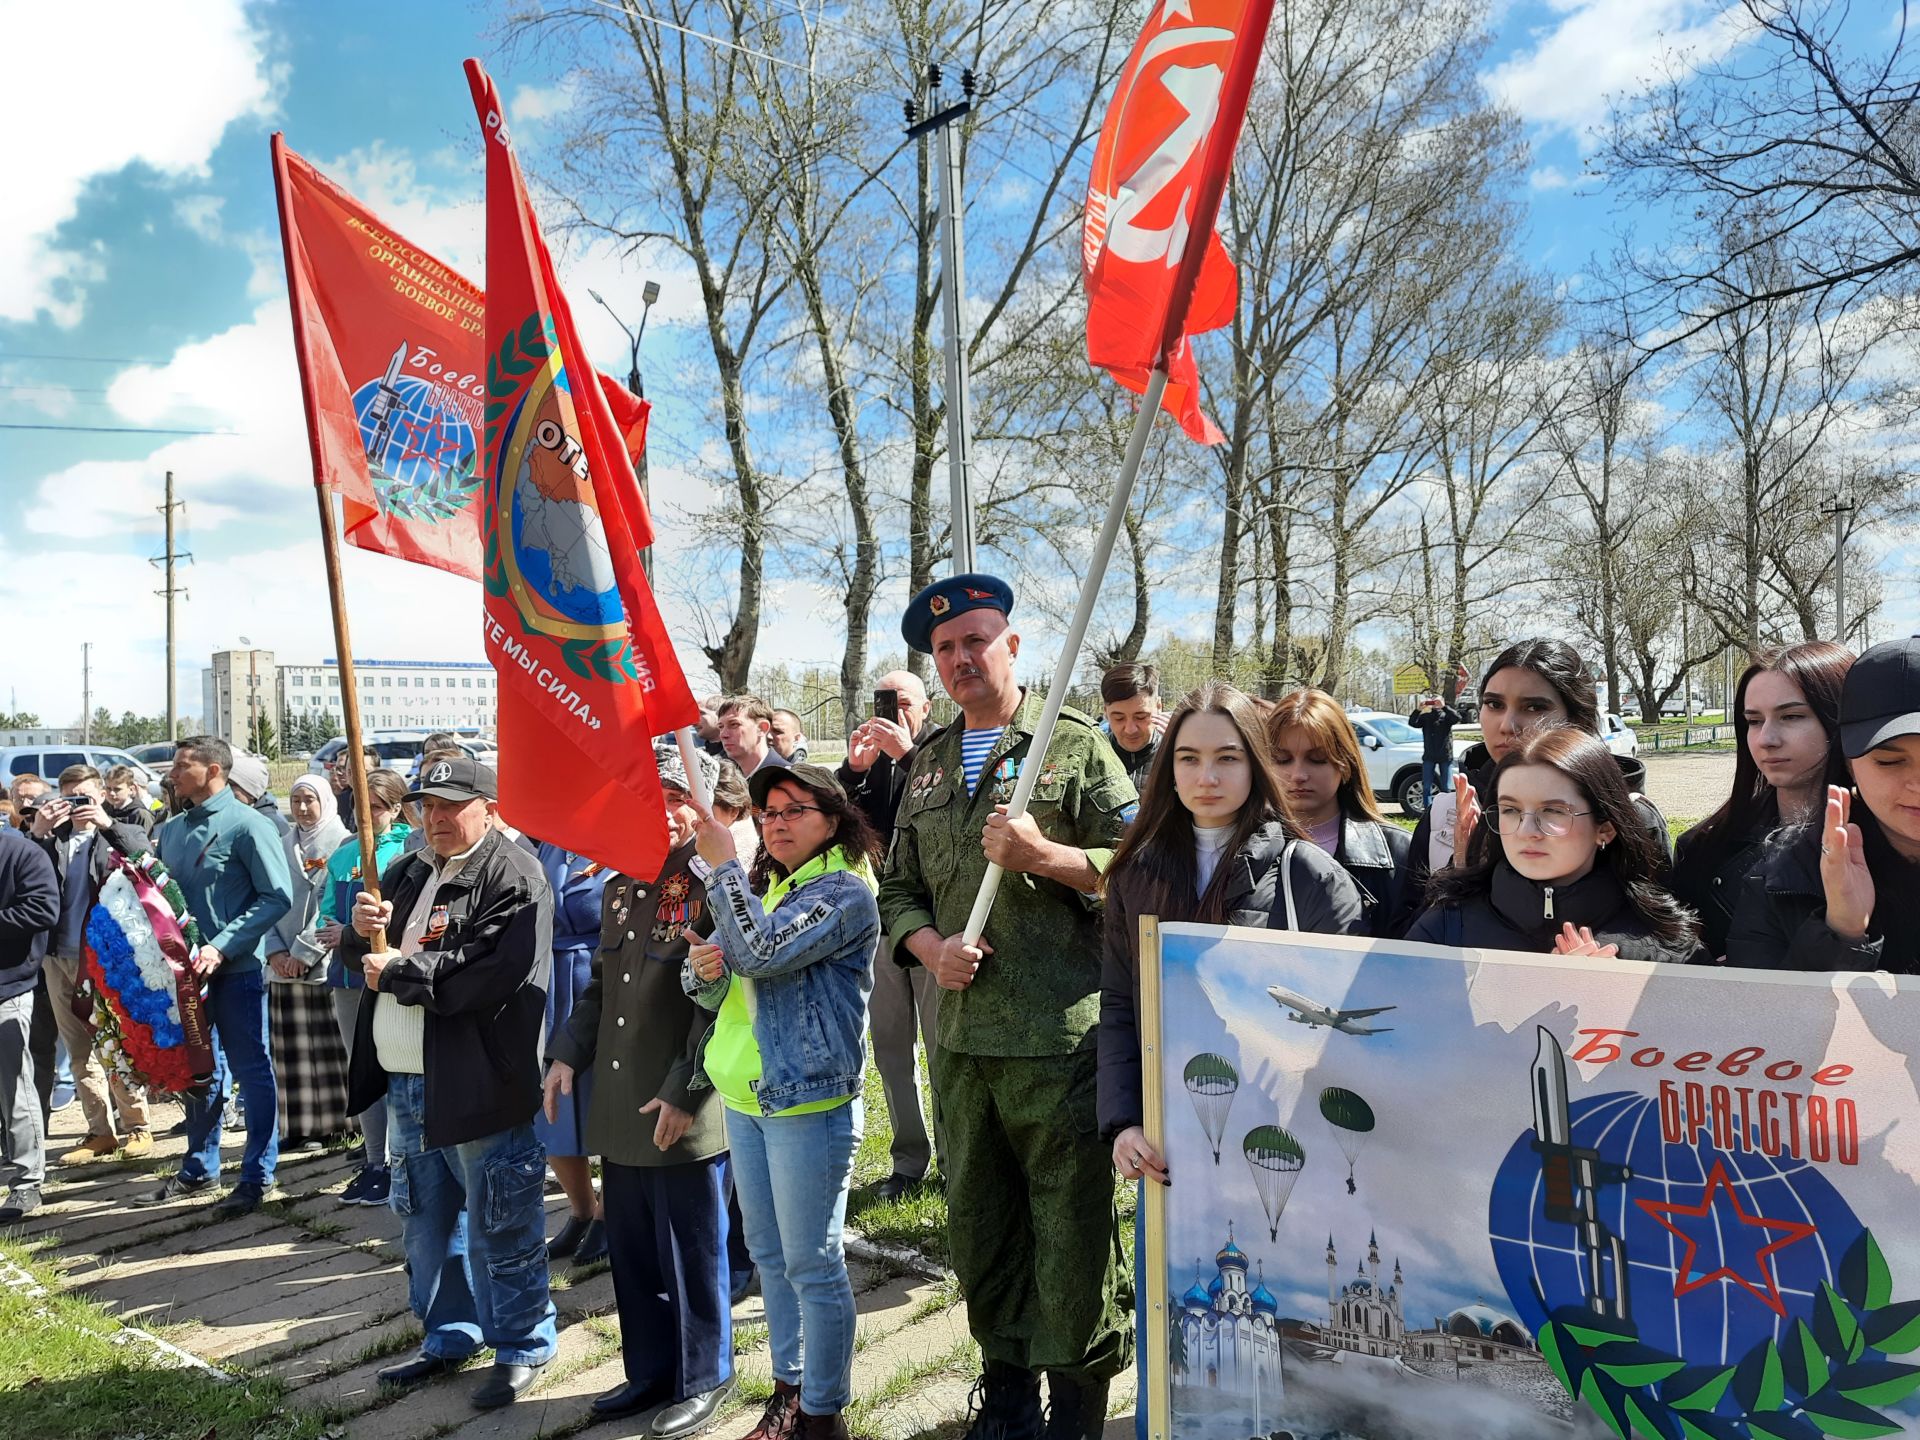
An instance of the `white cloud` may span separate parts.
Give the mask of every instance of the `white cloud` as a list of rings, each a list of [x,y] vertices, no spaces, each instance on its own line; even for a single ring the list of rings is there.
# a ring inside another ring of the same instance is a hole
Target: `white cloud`
[[[1554,165],[1547,165],[1536,168],[1529,174],[1529,187],[1536,191],[1552,191],[1568,188],[1574,183],[1574,179]]]
[[[0,6],[0,30],[15,61],[0,92],[0,133],[9,136],[6,206],[0,208],[0,320],[28,321],[43,312],[65,327],[77,324],[83,312],[85,286],[103,273],[97,256],[58,245],[55,231],[74,217],[88,184],[141,163],[169,178],[201,176],[224,132],[237,120],[270,112],[278,77],[266,57],[264,41],[237,0],[210,0],[196,8],[189,22],[169,6],[117,6],[111,16],[112,40],[77,49],[76,18],[68,6],[9,0]]]
[[[545,86],[523,85],[516,89],[508,103],[509,117],[515,126],[541,121],[566,112],[576,104],[578,85],[577,77],[569,76],[554,84]]]
[[[1588,144],[1591,130],[1606,118],[1609,99],[1631,95],[1664,64],[1686,71],[1724,55],[1742,38],[1743,12],[1737,4],[1720,10],[1702,0],[1555,0],[1553,7],[1563,18],[1543,32],[1536,46],[1500,64],[1484,78],[1489,91],[1532,124],[1565,132]]]
[[[222,218],[225,201],[224,197],[212,194],[196,194],[176,200],[174,207],[176,217],[194,233],[211,242],[219,243],[226,238]]]

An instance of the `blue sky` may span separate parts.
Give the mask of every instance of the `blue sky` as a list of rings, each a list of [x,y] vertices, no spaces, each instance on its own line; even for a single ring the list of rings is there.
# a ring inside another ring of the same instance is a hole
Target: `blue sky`
[[[0,593],[37,642],[6,676],[13,702],[59,724],[79,713],[81,641],[94,642],[94,700],[113,709],[160,710],[164,691],[163,613],[147,558],[160,552],[161,473],[172,467],[186,504],[180,651],[182,710],[191,714],[207,654],[242,637],[304,662],[332,653],[307,459],[290,348],[266,137],[275,129],[409,237],[481,281],[478,140],[460,63],[469,54],[487,59],[512,113],[517,141],[537,171],[545,117],[568,101],[561,76],[498,63],[494,7],[441,0],[398,6],[347,0],[325,5],[206,0],[191,7],[116,7],[89,39],[85,67],[21,66],[0,96],[5,134],[37,138],[9,152],[10,206],[0,208],[0,425],[82,429],[0,429]],[[1613,206],[1578,186],[1585,130],[1672,40],[1718,45],[1714,7],[1678,0],[1559,0],[1504,9],[1487,84],[1523,114],[1535,147],[1528,246],[1540,262],[1570,273],[1606,244]],[[676,409],[673,382],[695,374],[702,344],[691,277],[675,256],[563,247],[562,275],[600,364],[623,374],[626,342],[584,294],[588,284],[635,312],[643,279],[663,282],[646,343],[660,455],[700,448],[704,393]],[[356,651],[371,657],[481,658],[477,592],[469,583],[349,550],[347,568]],[[776,586],[760,654],[837,664],[836,597],[798,580]],[[58,54],[71,48],[77,23],[68,7],[0,0],[0,30],[13,54]],[[697,483],[657,459],[653,479],[666,543],[706,496]],[[899,581],[881,602],[878,648],[889,648]],[[103,433],[103,428],[235,432],[211,435]],[[688,672],[705,677],[690,646]]]

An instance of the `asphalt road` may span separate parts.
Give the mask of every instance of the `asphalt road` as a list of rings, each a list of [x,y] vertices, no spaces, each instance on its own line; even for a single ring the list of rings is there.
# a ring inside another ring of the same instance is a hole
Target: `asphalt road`
[[[1646,793],[1670,820],[1696,821],[1709,815],[1723,803],[1730,792],[1735,765],[1735,755],[1730,751],[1699,753],[1649,753],[1643,751],[1641,758],[1647,767]]]

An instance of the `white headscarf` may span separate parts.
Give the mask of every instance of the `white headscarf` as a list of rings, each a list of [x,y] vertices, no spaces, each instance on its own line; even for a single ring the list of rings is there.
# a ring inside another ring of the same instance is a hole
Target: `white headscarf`
[[[290,788],[290,798],[304,788],[311,792],[320,807],[319,819],[311,826],[303,826],[296,822],[290,836],[293,859],[297,869],[305,869],[317,862],[322,867],[349,833],[338,817],[338,802],[330,788],[317,776],[305,774],[296,779]]]

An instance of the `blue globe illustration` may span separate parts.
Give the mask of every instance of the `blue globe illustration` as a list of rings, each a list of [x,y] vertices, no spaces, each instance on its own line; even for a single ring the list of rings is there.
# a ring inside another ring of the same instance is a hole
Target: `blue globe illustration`
[[[1657,1100],[1633,1093],[1612,1093],[1574,1101],[1569,1108],[1573,1143],[1631,1169],[1631,1178],[1599,1190],[1600,1219],[1626,1246],[1631,1317],[1643,1343],[1698,1366],[1736,1363],[1761,1340],[1779,1342],[1798,1318],[1809,1318],[1820,1282],[1836,1283],[1842,1258],[1862,1233],[1862,1224],[1833,1185],[1807,1160],[1716,1149],[1704,1139],[1694,1146],[1664,1142]],[[1515,1141],[1497,1171],[1490,1199],[1489,1233],[1498,1272],[1514,1313],[1537,1334],[1554,1310],[1586,1304],[1585,1265],[1578,1228],[1546,1218],[1542,1161],[1530,1129]],[[1638,1202],[1700,1208],[1717,1164],[1727,1178],[1702,1216],[1667,1214],[1686,1240]],[[1751,1289],[1725,1276],[1710,1278],[1723,1264],[1764,1293],[1771,1273],[1784,1316]],[[1812,1233],[1740,1223],[1738,1214],[1813,1227]],[[1676,1276],[1686,1258],[1688,1238],[1696,1244],[1689,1274]],[[1789,1236],[1770,1256],[1756,1259],[1757,1250]]]
[[[383,385],[376,379],[357,388],[352,397],[363,449],[373,467],[400,487],[419,488],[447,472],[474,464],[476,444],[473,428],[460,411],[448,405],[444,388],[426,379],[409,376],[399,378],[393,387],[399,398],[383,426],[375,407]]]

